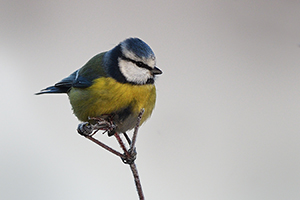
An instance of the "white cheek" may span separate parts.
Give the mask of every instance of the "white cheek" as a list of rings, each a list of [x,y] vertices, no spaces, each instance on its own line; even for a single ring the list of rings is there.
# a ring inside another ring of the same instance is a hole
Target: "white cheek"
[[[132,82],[139,84],[145,84],[150,77],[152,76],[149,70],[136,66],[134,63],[119,59],[119,64],[120,70],[126,79],[127,81]]]

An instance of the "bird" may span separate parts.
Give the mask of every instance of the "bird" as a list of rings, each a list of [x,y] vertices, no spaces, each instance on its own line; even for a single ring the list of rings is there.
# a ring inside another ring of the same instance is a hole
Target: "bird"
[[[156,89],[155,84],[156,76],[163,73],[156,65],[156,57],[150,46],[140,39],[136,37],[132,37],[124,40],[110,50],[98,54],[91,58],[85,65],[57,83],[36,93],[36,95],[46,94],[63,93],[67,93],[74,114],[80,121],[85,122],[85,125],[96,124],[95,119],[103,119],[114,124],[113,130],[108,130],[108,136],[112,136],[116,133],[124,133],[134,128],[141,109],[145,109],[141,119],[140,124],[142,124],[150,117],[155,106],[156,98]]]

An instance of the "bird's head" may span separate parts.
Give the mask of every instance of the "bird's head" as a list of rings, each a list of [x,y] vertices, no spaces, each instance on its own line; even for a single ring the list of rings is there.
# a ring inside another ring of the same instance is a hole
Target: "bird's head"
[[[154,84],[155,75],[162,74],[162,71],[156,67],[156,58],[152,50],[146,43],[141,40],[137,38],[128,38],[111,50],[107,52],[104,58],[104,65],[107,70],[109,75],[116,79],[118,81],[123,83],[128,82],[134,84]]]

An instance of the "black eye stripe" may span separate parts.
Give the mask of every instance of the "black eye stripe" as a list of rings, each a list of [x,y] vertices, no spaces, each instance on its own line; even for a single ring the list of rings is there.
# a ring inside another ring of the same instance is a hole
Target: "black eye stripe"
[[[151,67],[146,64],[142,62],[133,60],[124,56],[121,56],[121,59],[132,62],[133,63],[137,65],[138,67],[148,69],[149,71],[153,70]]]

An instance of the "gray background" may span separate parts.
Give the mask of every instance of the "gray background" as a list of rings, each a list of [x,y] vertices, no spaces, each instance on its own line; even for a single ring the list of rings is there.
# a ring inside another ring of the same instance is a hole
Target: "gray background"
[[[146,198],[155,199],[259,200],[300,199],[300,124],[300,79],[300,25],[300,2],[291,0],[285,1],[188,1],[48,1],[0,1],[0,64],[1,68],[0,89],[1,128],[0,151],[0,199],[60,200],[71,199],[138,199],[129,166],[123,165],[120,160],[76,133],[78,121],[73,115],[66,95],[33,96],[35,92],[60,80],[81,66],[95,54],[110,49],[127,37],[138,36],[148,43],[156,53],[158,66],[164,73],[157,81],[157,105],[151,119],[141,127],[137,142],[138,154],[137,162]],[[100,139],[118,149],[115,140],[99,134]]]

